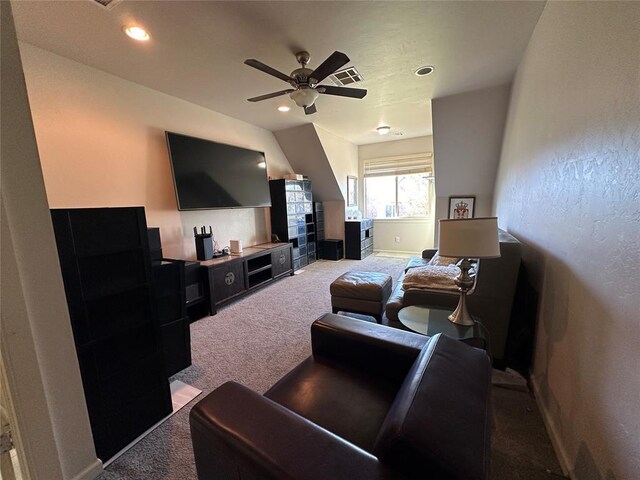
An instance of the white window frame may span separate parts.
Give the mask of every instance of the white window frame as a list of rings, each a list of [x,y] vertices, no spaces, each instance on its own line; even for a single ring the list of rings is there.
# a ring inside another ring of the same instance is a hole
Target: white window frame
[[[421,173],[427,173],[429,178],[434,178],[433,169],[433,152],[425,152],[416,154],[386,157],[373,158],[364,160],[363,165],[364,211],[368,212],[367,178],[393,176],[395,177],[395,200],[393,210],[393,217],[374,218],[377,221],[420,220],[429,218],[433,215],[431,211],[425,216],[398,216],[398,177],[402,175]]]

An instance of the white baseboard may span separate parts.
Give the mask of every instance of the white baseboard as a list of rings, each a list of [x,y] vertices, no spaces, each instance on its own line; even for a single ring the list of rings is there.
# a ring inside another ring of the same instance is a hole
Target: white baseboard
[[[571,463],[561,437],[558,432],[546,406],[542,399],[539,386],[537,379],[531,376],[531,381],[537,404],[539,409],[548,434],[564,475],[568,476],[572,480],[577,480]]]
[[[402,254],[414,256],[420,256],[421,254],[421,250],[420,252],[412,251],[394,250],[390,250],[384,249],[386,250],[374,250],[374,254],[378,253],[382,253],[382,254],[386,253],[397,254]]]
[[[92,480],[98,477],[104,470],[102,460],[96,459],[93,463],[88,466],[83,470],[74,476],[71,480]]]

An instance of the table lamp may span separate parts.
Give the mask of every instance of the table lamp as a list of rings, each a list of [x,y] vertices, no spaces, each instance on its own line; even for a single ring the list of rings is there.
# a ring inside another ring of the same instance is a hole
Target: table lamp
[[[440,256],[462,258],[460,265],[460,273],[455,282],[460,292],[460,298],[456,310],[448,317],[450,321],[458,325],[471,326],[474,322],[466,307],[466,293],[475,283],[469,275],[470,263],[468,258],[495,258],[500,257],[500,251],[498,235],[497,217],[485,217],[483,218],[461,219],[439,220],[439,233],[438,252]]]

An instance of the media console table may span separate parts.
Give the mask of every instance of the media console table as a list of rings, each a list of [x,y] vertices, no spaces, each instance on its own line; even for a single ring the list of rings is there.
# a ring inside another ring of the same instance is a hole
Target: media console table
[[[207,287],[209,295],[209,305],[211,315],[216,315],[217,307],[236,298],[253,291],[289,274],[294,275],[292,260],[293,254],[291,243],[265,243],[258,245],[244,248],[242,254],[234,254],[200,262],[200,268],[206,270]]]

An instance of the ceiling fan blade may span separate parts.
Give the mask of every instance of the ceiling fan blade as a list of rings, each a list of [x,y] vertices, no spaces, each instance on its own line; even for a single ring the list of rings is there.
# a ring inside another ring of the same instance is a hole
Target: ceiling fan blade
[[[359,98],[360,99],[366,96],[368,90],[364,89],[351,88],[343,87],[329,86],[321,85],[316,88],[317,91],[322,94],[326,94],[340,96],[355,98]]]
[[[294,89],[285,89],[287,90],[283,90],[276,92],[255,97],[249,98],[248,101],[252,102],[256,102],[272,98],[290,93],[294,91]]]
[[[312,105],[305,107],[304,108],[305,114],[307,115],[312,114],[317,112],[317,110],[315,104],[312,104]]]
[[[314,79],[318,82],[317,83],[322,81],[328,76],[346,64],[350,61],[346,54],[336,51],[332,54],[308,76]]]
[[[255,59],[247,59],[244,63],[263,72],[271,75],[287,82],[291,81],[291,77]]]

